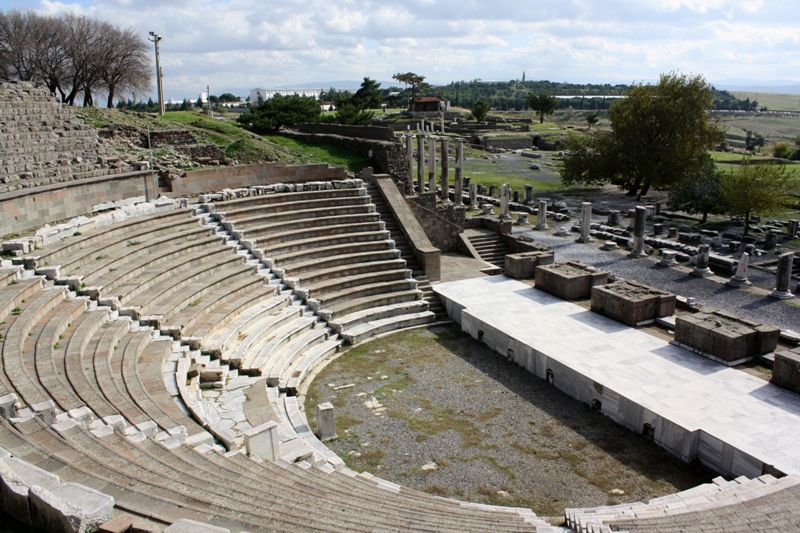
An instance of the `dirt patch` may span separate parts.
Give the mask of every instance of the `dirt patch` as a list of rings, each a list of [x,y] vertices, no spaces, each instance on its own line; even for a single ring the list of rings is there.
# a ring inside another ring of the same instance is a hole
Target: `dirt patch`
[[[434,494],[485,503],[529,507],[542,516],[560,515],[565,507],[586,507],[644,500],[683,490],[712,479],[716,475],[702,466],[684,464],[644,438],[634,434],[542,381],[450,325],[419,329],[381,338],[356,348],[337,359],[316,378],[305,403],[311,425],[317,402],[332,401],[337,407],[337,429],[340,439],[327,444],[353,469],[370,472],[385,479]]]

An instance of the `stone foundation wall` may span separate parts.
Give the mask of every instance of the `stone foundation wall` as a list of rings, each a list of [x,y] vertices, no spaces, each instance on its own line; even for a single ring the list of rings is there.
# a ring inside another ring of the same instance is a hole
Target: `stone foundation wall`
[[[511,139],[497,139],[490,137],[481,137],[482,143],[486,149],[491,148],[500,148],[508,150],[528,149],[534,146],[533,137],[523,137]]]
[[[536,266],[535,271],[535,287],[563,299],[568,300],[580,299],[588,297],[592,294],[594,286],[606,283],[608,278],[608,273],[583,264],[579,262],[569,261],[543,266]]]
[[[800,393],[800,348],[796,348],[790,351],[779,352],[775,354],[772,379],[770,381],[774,384],[789,390]]]
[[[185,177],[168,177],[170,189],[174,196],[196,196],[203,193],[259,185],[268,185],[280,183],[341,180],[347,178],[347,171],[342,167],[331,167],[327,164],[309,165],[288,165],[281,163],[266,163],[254,165],[246,165],[202,170],[187,172]]]
[[[181,145],[174,147],[175,151],[189,156],[195,161],[205,164],[220,164],[224,165],[227,162],[225,152],[220,147],[214,144],[208,144],[200,145],[196,144],[194,145]]]
[[[458,249],[459,243],[459,236],[463,231],[466,209],[465,205],[457,207],[454,205],[436,206],[436,194],[432,192],[426,192],[413,197],[407,197],[406,201],[433,245],[443,252],[450,252]]]
[[[670,316],[674,314],[676,301],[675,295],[643,284],[627,280],[623,280],[608,284],[592,287],[591,292],[591,307],[593,311],[633,327],[653,322],[658,317]]]
[[[302,123],[297,125],[297,130],[303,133],[326,134],[365,139],[387,141],[393,142],[395,139],[395,134],[391,128],[379,126],[365,126],[319,123]]]
[[[150,132],[150,146],[147,146],[147,132],[142,135],[145,148],[164,148],[173,146],[188,145],[197,145],[197,140],[193,134],[186,130],[159,130]]]
[[[723,311],[715,311],[697,313],[692,315],[676,317],[675,338],[674,342],[689,348],[720,362],[734,364],[774,351],[777,346],[780,333],[780,328],[770,326]]]

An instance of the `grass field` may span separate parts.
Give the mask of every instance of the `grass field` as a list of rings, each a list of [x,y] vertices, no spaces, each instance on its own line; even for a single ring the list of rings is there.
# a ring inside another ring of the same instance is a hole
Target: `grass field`
[[[740,137],[743,141],[747,130],[764,135],[768,145],[783,141],[793,143],[800,134],[800,117],[794,116],[778,116],[758,114],[746,115],[721,115],[720,118],[722,123],[729,128],[727,133]]]
[[[760,106],[766,106],[771,111],[800,111],[800,95],[796,94],[757,93],[753,92],[735,91],[730,93],[737,98],[743,100],[749,98],[751,101],[756,100]]]
[[[287,137],[278,135],[274,136],[268,136],[265,138],[287,149],[293,154],[302,159],[306,163],[327,163],[333,166],[345,167],[349,170],[356,172],[369,165],[369,158],[332,145],[321,145],[308,143]]]

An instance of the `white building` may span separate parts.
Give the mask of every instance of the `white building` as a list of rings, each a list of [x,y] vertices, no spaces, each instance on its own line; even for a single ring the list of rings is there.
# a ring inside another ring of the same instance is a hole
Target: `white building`
[[[259,88],[257,88],[250,91],[249,102],[254,103],[259,102],[259,98],[263,100],[267,100],[278,94],[285,96],[298,95],[302,97],[312,97],[318,99],[322,96],[322,89],[296,89],[274,90],[270,90]]]

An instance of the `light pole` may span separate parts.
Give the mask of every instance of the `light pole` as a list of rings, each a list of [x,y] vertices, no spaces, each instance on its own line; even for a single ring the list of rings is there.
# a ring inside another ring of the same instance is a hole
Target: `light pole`
[[[162,37],[151,31],[149,34],[152,38],[150,41],[154,43],[155,47],[156,69],[159,106],[159,115],[164,115],[164,102],[161,71],[160,67],[159,48],[159,43]]]

